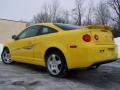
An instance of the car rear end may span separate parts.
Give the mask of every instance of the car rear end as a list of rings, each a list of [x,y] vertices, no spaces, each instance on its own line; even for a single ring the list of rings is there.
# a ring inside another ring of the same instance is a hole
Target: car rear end
[[[64,45],[68,45],[64,47],[68,48],[67,49],[67,54],[65,55],[67,60],[68,67],[69,69],[78,68],[84,68],[89,67],[95,65],[102,64],[115,61],[117,60],[117,45],[115,44],[111,30],[111,28],[109,26],[97,25],[86,26],[84,27],[75,28],[69,29],[74,26],[70,26],[69,24],[70,28],[68,28],[68,25],[64,25],[63,24],[62,29],[66,32],[61,34],[64,35],[60,37],[60,40],[62,40],[58,42],[64,42]],[[60,28],[62,27],[60,26],[59,26]]]
[[[74,67],[89,67],[94,65],[98,65],[110,62],[116,61],[117,59],[117,45],[115,44],[111,30],[111,28],[107,26],[86,26],[85,29],[86,27],[86,32],[81,34],[81,40],[78,46],[78,48],[75,52],[71,51],[71,52],[76,53],[71,55],[75,55],[73,57],[77,56],[76,57],[77,62],[73,65],[77,65]],[[85,30],[84,27],[83,30]]]
[[[116,60],[117,60],[117,47],[114,41],[113,36],[111,30],[111,28],[107,26],[89,26],[86,28],[90,29],[91,37],[92,35],[93,42],[95,46],[93,47],[94,49],[92,50],[93,54],[93,60],[96,60],[92,63],[96,64],[100,64],[110,62]]]

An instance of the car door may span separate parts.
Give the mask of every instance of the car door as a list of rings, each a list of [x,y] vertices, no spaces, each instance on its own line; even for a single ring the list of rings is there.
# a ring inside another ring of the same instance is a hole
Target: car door
[[[36,37],[36,41],[35,41],[38,45],[34,48],[35,56],[36,61],[37,59],[37,63],[41,64],[39,65],[44,65],[45,64],[44,61],[44,52],[43,54],[44,49],[46,49],[47,44],[47,40],[49,39],[46,39],[50,37],[48,36],[57,32],[58,31],[54,29],[47,26],[41,26],[41,29],[39,29],[39,33],[37,34],[40,36]]]
[[[12,50],[12,54],[13,58],[17,61],[24,62],[32,62],[30,63],[34,62],[34,48],[36,45],[36,43],[34,43],[35,39],[35,36],[37,36],[40,28],[40,26],[33,26],[29,27],[23,31],[23,32],[18,35],[18,40],[14,40],[16,41],[12,44],[14,46],[11,46],[15,48],[13,49]]]

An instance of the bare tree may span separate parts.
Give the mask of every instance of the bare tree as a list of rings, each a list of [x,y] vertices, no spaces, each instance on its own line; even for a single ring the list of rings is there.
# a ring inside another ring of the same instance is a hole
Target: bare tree
[[[69,23],[70,22],[69,18],[70,14],[69,16],[69,11],[68,11],[64,9],[63,8],[60,12],[60,14],[58,16],[56,21],[59,23]]]
[[[58,1],[59,0],[53,0],[52,4],[47,4],[49,5],[46,4],[45,3],[41,9],[40,13],[38,13],[38,14],[34,16],[33,21],[33,23],[37,23],[50,22],[56,22],[57,17],[58,19],[59,5],[60,5]]]
[[[51,22],[50,13],[49,12],[49,8],[45,3],[44,6],[43,5],[41,12],[40,10],[40,14],[39,12],[38,14],[34,16],[33,21],[33,23],[40,23],[47,22]]]
[[[115,12],[116,16],[115,18],[115,14],[113,18],[112,16],[112,20],[116,22],[118,29],[119,31],[120,29],[120,0],[108,0],[108,4]]]
[[[93,1],[91,0],[90,4],[89,2],[89,7],[87,8],[87,12],[85,16],[85,21],[84,19],[83,25],[91,25],[93,22],[92,23],[93,19],[92,21],[94,13]]]
[[[107,5],[108,4],[105,4],[102,0],[97,6],[95,15],[96,23],[98,24],[107,25],[109,21],[110,17],[110,13],[109,8]]]
[[[59,11],[60,3],[59,4],[58,0],[53,0],[52,4],[50,5],[50,9],[52,22],[56,22],[56,19]]]
[[[83,2],[84,4],[83,0],[75,0],[75,8],[74,8],[72,13],[75,15],[73,17],[75,21],[75,25],[76,24],[81,26],[82,24],[82,20],[83,10],[82,6],[83,8]]]

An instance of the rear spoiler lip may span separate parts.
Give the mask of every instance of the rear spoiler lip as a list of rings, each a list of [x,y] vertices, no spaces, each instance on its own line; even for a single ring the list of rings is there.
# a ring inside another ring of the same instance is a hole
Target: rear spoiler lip
[[[112,31],[112,27],[111,26],[103,25],[87,25],[89,26],[85,26],[84,28],[93,29],[101,29],[108,30]]]

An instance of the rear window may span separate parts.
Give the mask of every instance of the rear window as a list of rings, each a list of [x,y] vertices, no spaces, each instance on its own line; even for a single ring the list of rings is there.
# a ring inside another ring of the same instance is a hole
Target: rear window
[[[75,30],[80,28],[80,26],[69,24],[55,23],[57,24],[53,24],[64,30]]]

